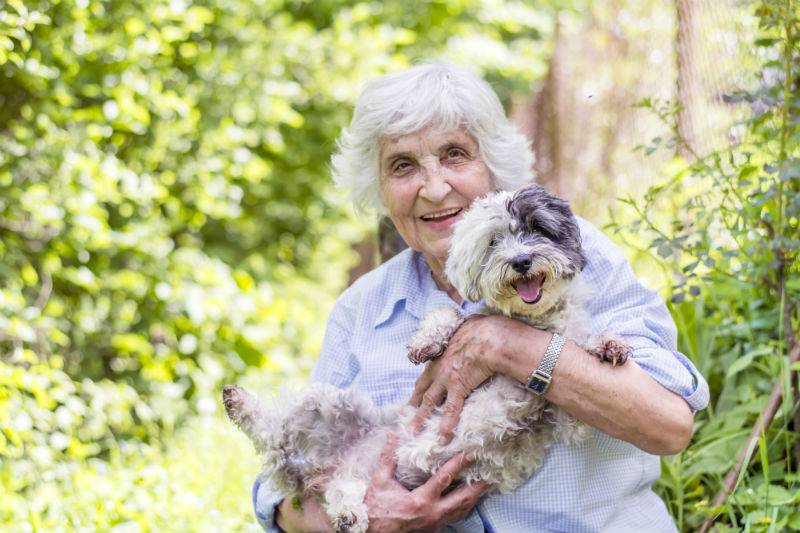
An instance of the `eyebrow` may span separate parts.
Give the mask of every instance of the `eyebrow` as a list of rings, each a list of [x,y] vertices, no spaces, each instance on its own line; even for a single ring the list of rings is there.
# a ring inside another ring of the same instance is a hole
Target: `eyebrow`
[[[407,158],[414,158],[409,151],[405,151],[403,152],[394,152],[390,154],[383,157],[382,158],[383,161],[391,161],[396,159]]]
[[[440,152],[444,150],[455,146],[470,150],[473,148],[467,140],[455,139],[450,139],[442,143],[436,148],[436,152]],[[394,152],[382,157],[382,161],[389,161],[401,158],[408,158],[412,159],[415,157],[408,151],[401,151],[397,152]]]

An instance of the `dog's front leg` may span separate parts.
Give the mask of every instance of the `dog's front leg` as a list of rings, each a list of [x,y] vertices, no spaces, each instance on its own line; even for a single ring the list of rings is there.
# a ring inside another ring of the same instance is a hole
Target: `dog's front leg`
[[[435,310],[424,317],[407,346],[409,351],[408,356],[413,363],[420,364],[439,357],[445,350],[450,340],[467,316],[458,309],[447,306]]]
[[[608,332],[602,332],[591,336],[587,341],[585,348],[587,352],[597,357],[602,361],[611,362],[614,366],[624,364],[633,350],[621,336]]]

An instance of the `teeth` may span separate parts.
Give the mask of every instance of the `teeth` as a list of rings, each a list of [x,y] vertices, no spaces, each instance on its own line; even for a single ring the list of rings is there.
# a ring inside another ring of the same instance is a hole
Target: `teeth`
[[[421,217],[424,220],[430,220],[444,218],[452,216],[456,214],[461,211],[461,208],[455,208],[450,210],[435,214],[436,215],[425,215]]]

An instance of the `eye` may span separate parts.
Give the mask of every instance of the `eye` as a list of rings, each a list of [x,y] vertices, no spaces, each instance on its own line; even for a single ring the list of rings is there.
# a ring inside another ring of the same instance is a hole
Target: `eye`
[[[410,162],[406,160],[400,160],[392,164],[392,172],[396,174],[402,174],[408,171],[412,166]]]
[[[489,246],[493,248],[494,247],[499,243],[499,236],[495,235],[494,235],[490,241]]]
[[[446,151],[446,159],[454,159],[466,157],[467,153],[462,149],[458,147],[449,147]]]

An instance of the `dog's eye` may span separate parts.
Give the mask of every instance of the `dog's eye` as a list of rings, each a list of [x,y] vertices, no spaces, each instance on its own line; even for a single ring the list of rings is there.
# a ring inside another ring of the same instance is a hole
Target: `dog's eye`
[[[493,236],[489,244],[490,247],[494,247],[498,244],[499,240],[500,239],[496,236]]]

